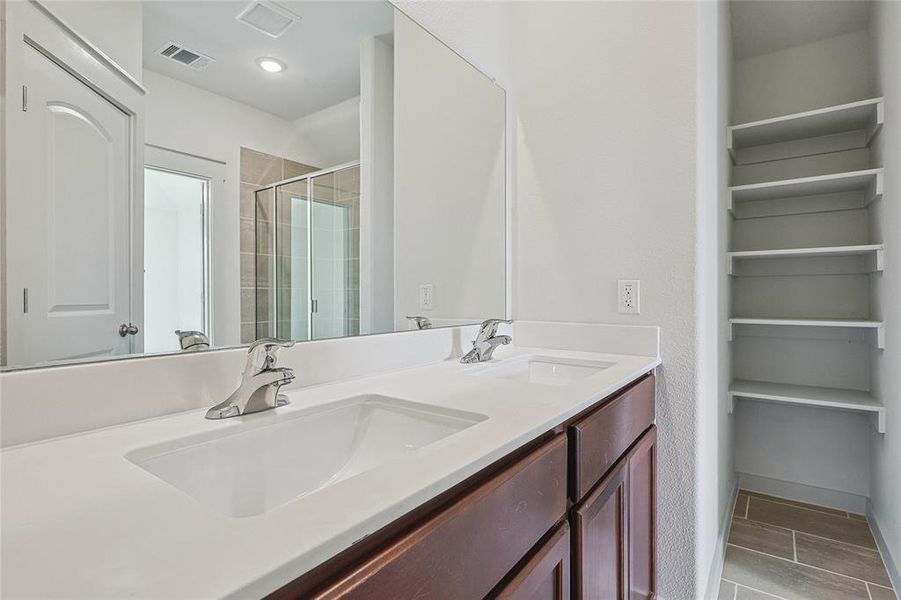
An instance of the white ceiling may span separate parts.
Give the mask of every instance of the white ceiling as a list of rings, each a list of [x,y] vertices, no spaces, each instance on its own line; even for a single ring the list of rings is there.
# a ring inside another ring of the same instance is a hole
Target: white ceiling
[[[732,0],[731,5],[731,18],[734,59],[740,60],[868,28],[870,14],[870,2],[865,0]]]
[[[393,8],[387,1],[308,1],[288,0],[277,3],[302,17],[278,38],[274,39],[234,19],[251,2],[230,0],[143,0],[143,53],[144,67],[290,120],[294,120],[359,95],[359,43],[365,38],[393,31]],[[171,41],[210,56],[217,61],[201,72],[155,54]],[[287,70],[277,74],[266,73],[256,65],[256,58],[272,55],[287,64]]]

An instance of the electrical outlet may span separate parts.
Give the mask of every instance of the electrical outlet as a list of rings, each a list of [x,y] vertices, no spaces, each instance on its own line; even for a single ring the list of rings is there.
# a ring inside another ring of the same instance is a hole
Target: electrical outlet
[[[622,314],[640,314],[640,280],[618,280],[618,312]]]
[[[434,297],[434,288],[432,284],[422,284],[420,287],[420,309],[425,310],[429,310],[433,309]]]

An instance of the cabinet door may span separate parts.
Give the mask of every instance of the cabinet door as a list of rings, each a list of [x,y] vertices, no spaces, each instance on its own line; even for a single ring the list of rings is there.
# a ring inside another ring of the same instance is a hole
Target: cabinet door
[[[645,600],[653,597],[655,591],[656,517],[656,427],[652,427],[641,439],[629,454],[627,465],[628,497],[629,581],[629,600]]]
[[[574,561],[574,598],[581,600],[624,600],[626,596],[627,578],[627,461],[623,459],[610,473],[585,499],[579,507],[573,511]]]
[[[570,600],[570,570],[571,542],[569,526],[564,521],[529,561],[518,570],[511,580],[496,594],[492,594],[492,598],[507,600]]]

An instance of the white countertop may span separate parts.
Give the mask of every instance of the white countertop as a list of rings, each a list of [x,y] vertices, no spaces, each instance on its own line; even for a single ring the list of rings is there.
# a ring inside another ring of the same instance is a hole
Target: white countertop
[[[6,449],[0,455],[0,594],[4,598],[181,598],[260,597],[276,589],[632,381],[661,364],[656,357],[505,347],[496,352],[498,359],[534,354],[612,362],[614,366],[565,386],[536,385],[507,379],[469,376],[456,359],[406,370],[290,391],[291,405],[275,410],[286,413],[362,394],[377,394],[487,415],[486,420],[415,451],[411,456],[361,474],[257,516],[234,518],[219,514],[124,458],[128,452],[170,440],[218,429],[237,428],[259,414],[213,422],[203,418],[206,408]]]

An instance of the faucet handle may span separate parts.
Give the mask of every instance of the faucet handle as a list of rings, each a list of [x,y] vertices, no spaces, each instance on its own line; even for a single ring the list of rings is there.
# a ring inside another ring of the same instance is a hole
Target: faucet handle
[[[432,326],[430,319],[424,316],[406,316],[406,320],[407,319],[413,322],[418,330],[430,329]]]
[[[280,348],[289,348],[294,346],[296,342],[293,340],[286,340],[268,337],[263,337],[252,342],[248,350],[248,355],[245,370],[245,374],[252,374],[256,367],[257,361],[257,357],[261,352],[263,355],[263,360],[260,370],[270,369],[276,364],[277,358],[277,353]]]
[[[495,335],[500,324],[512,324],[514,320],[492,318],[485,320],[481,323],[479,333],[487,337],[492,337]]]

